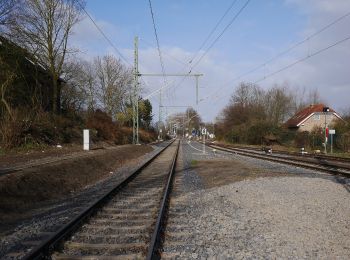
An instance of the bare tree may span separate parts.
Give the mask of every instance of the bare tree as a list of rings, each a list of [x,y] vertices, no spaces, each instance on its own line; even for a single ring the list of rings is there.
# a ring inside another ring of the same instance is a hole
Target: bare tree
[[[96,80],[96,71],[91,62],[84,62],[83,65],[85,88],[86,95],[88,100],[87,101],[87,105],[88,111],[94,111],[96,106],[97,99]]]
[[[103,57],[98,57],[94,59],[94,64],[96,71],[96,79],[98,87],[98,94],[99,100],[102,105],[104,109],[110,116],[115,117],[118,112],[121,112],[126,101],[129,96],[130,85],[132,81],[132,74],[131,70],[127,68],[116,58],[112,55],[107,55]]]
[[[294,94],[293,97],[294,109],[294,113],[295,113],[306,107],[310,105],[321,103],[325,103],[325,102],[321,97],[319,93],[318,89],[308,89],[308,90],[304,87],[300,89],[295,89],[293,90]]]
[[[83,0],[25,0],[20,9],[16,15],[16,19],[14,23],[10,25],[10,29],[12,37],[35,55],[39,63],[49,71],[52,78],[52,111],[58,113],[60,108],[60,89],[58,80],[61,75],[64,62],[67,55],[70,51],[68,47],[68,40],[72,32],[72,27],[79,21],[83,4]]]
[[[196,110],[191,107],[189,109],[188,107],[186,111],[185,118],[186,118],[188,122],[187,121],[187,126],[191,132],[192,129],[199,129],[200,125],[202,124],[202,120],[200,116]]]
[[[232,117],[230,109],[234,109],[239,116],[239,117],[233,120],[237,122],[237,120],[243,122],[249,118],[260,119],[265,119],[265,106],[264,108],[265,102],[265,91],[255,84],[247,83],[242,82],[235,90],[231,97],[230,104],[224,109],[224,113],[229,117]]]
[[[245,83],[243,81],[235,90],[231,98],[230,103],[233,104],[235,103],[240,105],[244,107],[252,105],[262,105],[264,101],[264,91],[257,85],[249,83]]]
[[[274,87],[268,90],[265,96],[265,100],[266,114],[268,120],[274,125],[278,125],[282,123],[289,117],[293,114],[293,96],[289,91],[288,87],[275,85]]]
[[[6,112],[12,120],[13,115],[12,114],[12,109],[7,99],[7,92],[12,83],[15,78],[15,73],[7,66],[5,62],[4,63],[1,56],[0,58],[0,69],[1,67],[0,74],[0,99],[1,103],[0,104],[0,108],[4,107],[4,112],[0,110],[0,116],[3,116]]]
[[[312,104],[317,104],[322,102],[319,91],[315,88],[316,89],[310,89],[308,95],[307,103]]]
[[[92,63],[87,61],[77,59],[67,62],[64,65],[64,73],[61,75],[65,82],[64,86],[62,90],[62,103],[63,107],[69,107],[79,109],[83,108],[89,111],[94,111],[96,103],[96,73]]]
[[[0,3],[0,26],[7,25],[12,21],[13,16],[12,16],[14,11],[18,8],[20,1],[21,0],[1,0]]]

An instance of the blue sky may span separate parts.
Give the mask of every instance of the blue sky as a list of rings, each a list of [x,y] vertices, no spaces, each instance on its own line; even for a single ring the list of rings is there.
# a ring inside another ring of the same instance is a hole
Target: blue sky
[[[339,17],[350,11],[350,3],[346,0],[308,0],[251,0],[248,5],[193,71],[204,73],[200,81],[199,97],[203,101],[196,105],[195,100],[194,79],[186,79],[179,85],[180,79],[169,78],[167,82],[177,81],[164,92],[163,106],[189,105],[197,109],[206,121],[213,120],[227,103],[231,94],[240,81],[227,83],[230,80],[264,62]],[[188,72],[189,67],[185,68],[183,63],[188,63],[217,22],[234,0],[153,0],[152,2],[160,44],[163,55],[166,73]],[[161,72],[149,7],[148,0],[113,1],[109,0],[88,0],[86,8],[98,24],[132,65],[133,57],[133,40],[136,35],[140,37],[140,72]],[[350,108],[350,90],[348,70],[350,63],[349,40],[315,57],[259,83],[265,90],[276,84],[288,84],[294,92],[317,89],[320,93],[323,100],[336,109]],[[241,79],[252,82],[334,42],[350,35],[350,17],[347,17],[324,32],[260,70]],[[73,37],[73,43],[82,50],[82,57],[88,59],[96,55],[103,55],[115,52],[86,17],[75,29],[76,33]],[[162,78],[154,79],[144,77],[143,96],[148,96],[164,85]],[[247,0],[237,0],[235,4],[209,42],[210,44]],[[153,94],[150,98],[154,107],[155,117],[158,118],[158,96]],[[168,113],[179,111],[168,107]]]

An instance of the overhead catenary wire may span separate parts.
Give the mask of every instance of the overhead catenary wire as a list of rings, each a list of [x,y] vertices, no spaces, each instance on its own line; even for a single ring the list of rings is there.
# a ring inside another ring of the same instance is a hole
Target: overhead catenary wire
[[[146,96],[145,99],[147,99],[153,96],[163,90],[165,90],[170,87],[173,83],[175,83],[176,80],[173,80],[162,87],[158,89],[155,90]]]
[[[164,83],[166,83],[165,75],[165,71],[164,64],[160,47],[160,45],[157,30],[155,21],[154,14],[152,6],[151,0],[148,0],[152,19],[153,27],[156,40],[157,48],[160,61],[162,72],[162,73],[164,77]]]
[[[349,40],[350,40],[350,36],[347,37],[342,39],[317,51],[302,58],[292,63],[291,63],[284,67],[273,72],[254,82],[254,84],[255,84],[273,76],[296,65],[297,64],[302,62],[310,58],[320,54],[327,50],[336,46],[340,44]]]
[[[186,66],[188,65],[183,61],[168,53],[169,52],[164,52],[164,50],[163,48],[162,54],[169,57],[170,58],[179,63],[183,65],[187,65]],[[142,41],[147,45],[150,47],[154,48],[155,47],[154,45],[143,38],[138,38]]]
[[[207,54],[211,49],[218,41],[224,34],[227,30],[239,16],[247,6],[251,0],[247,0],[245,3],[236,14],[225,27],[221,32],[210,45],[206,50],[200,57],[196,63],[191,67],[190,72],[191,72],[193,68],[197,66]]]
[[[186,66],[182,69],[184,69],[190,65],[187,64],[190,63],[196,58],[196,57],[200,51],[205,45],[210,38],[216,30],[226,16],[233,7],[237,0],[234,0],[226,10],[224,13],[213,28],[206,38],[200,46],[195,54],[188,63],[187,63],[184,62],[178,59],[171,55],[164,52],[161,52],[181,64]],[[175,83],[176,80],[174,80],[171,84],[167,84],[163,87],[161,88],[165,89],[170,88],[172,83]],[[153,45],[144,39],[143,38],[139,38],[149,46],[153,47]],[[158,89],[151,94],[157,93],[162,89]],[[183,82],[185,78],[184,78],[179,82],[178,86],[179,85]]]
[[[226,10],[224,13],[213,28],[210,32],[206,38],[200,46],[197,51],[193,57],[189,62],[190,64],[196,58],[198,54],[203,48],[214,33],[223,20],[233,7],[237,1],[238,0],[234,0]]]
[[[127,64],[132,67],[133,66],[126,58],[116,46],[109,38],[104,32],[98,25],[96,22],[80,2],[78,2],[80,6],[84,12],[94,25],[96,28],[105,39],[118,54],[123,61]],[[144,85],[148,86],[148,84],[142,79],[141,79],[144,84]],[[140,63],[139,66],[141,66]]]
[[[276,55],[257,66],[245,72],[234,78],[223,84],[223,86],[216,90],[211,94],[206,97],[205,99],[209,98],[209,97],[218,95],[218,93],[227,87],[229,83],[232,83],[264,67],[277,59],[282,56],[288,53],[294,49],[308,41],[331,27],[344,19],[349,16],[350,16],[350,12],[348,12],[334,20],[321,28],[315,32],[309,35],[302,40],[298,42],[295,43],[288,48],[280,52]]]
[[[296,43],[287,49],[279,53],[273,57],[261,64],[251,70],[248,71],[242,74],[233,80],[233,81],[243,77],[256,71],[262,68],[273,61],[284,55],[288,53],[297,47],[308,41],[316,36],[329,28],[350,15],[350,12],[349,12],[344,15],[340,17],[323,27],[319,30],[312,34],[308,36],[302,40]]]
[[[148,0],[149,4],[149,7],[152,19],[153,27],[156,40],[158,53],[161,67],[162,72],[163,76],[164,86],[168,85],[167,84],[167,81],[165,75],[165,69],[161,51],[160,46],[158,34],[153,11],[152,4],[151,0]],[[161,120],[161,114],[162,96],[162,86],[159,90],[159,123]]]
[[[307,55],[306,56],[291,63],[267,75],[253,82],[253,84],[256,84],[269,78],[292,67],[302,62],[320,54],[336,46],[349,40],[350,40],[350,36],[348,36],[344,38],[315,52]],[[201,100],[202,101],[203,101],[208,98],[215,95],[213,94],[212,94]],[[219,95],[214,96],[217,97],[219,97]]]
[[[121,52],[115,45],[107,36],[103,31],[98,25],[92,17],[87,11],[82,4],[78,1],[79,4],[82,9],[87,16],[92,22],[97,29],[105,39],[118,54],[128,65],[132,66],[131,64],[125,57]]]
[[[187,75],[191,74],[192,70],[196,67],[207,54],[210,50],[218,41],[223,35],[227,30],[239,16],[247,6],[251,0],[247,0],[245,3],[230,21],[216,38],[201,56],[199,60],[193,65],[187,73]],[[186,77],[185,75],[179,82],[179,83],[173,86],[176,88],[183,83]],[[167,85],[166,89],[167,88],[168,89],[172,87],[172,85]],[[225,13],[229,11],[231,6],[230,6],[228,11],[225,12]],[[163,88],[160,88],[160,89],[156,91],[159,91]],[[235,2],[233,2],[232,7],[234,3]]]

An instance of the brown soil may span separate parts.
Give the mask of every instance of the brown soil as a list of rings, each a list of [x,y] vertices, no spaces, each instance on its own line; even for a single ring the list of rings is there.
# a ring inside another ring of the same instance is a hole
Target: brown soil
[[[291,174],[282,173],[274,172],[268,172],[258,168],[250,167],[243,163],[237,160],[227,160],[213,159],[215,160],[196,161],[193,167],[202,180],[206,189],[226,185],[235,182],[237,182],[249,179],[254,179],[264,177],[272,177],[291,176]]]
[[[8,151],[4,154],[0,154],[0,168],[4,168],[13,167],[22,164],[32,163],[43,159],[52,158],[59,158],[64,155],[75,154],[83,153],[83,146],[80,144],[63,144],[61,148],[59,148],[56,146],[49,146],[37,147],[32,149],[24,150],[14,150]],[[100,143],[93,145],[92,150],[95,150],[103,148],[114,147],[106,143]]]
[[[8,213],[13,213],[26,211],[45,201],[54,199],[67,197],[73,193],[80,191],[88,186],[108,177],[111,173],[121,166],[128,160],[134,159],[152,151],[152,147],[145,145],[138,146],[129,145],[125,145],[103,150],[90,151],[88,155],[77,157],[72,156],[72,158],[57,162],[25,169],[18,172],[0,176],[0,213],[1,211],[0,220]]]

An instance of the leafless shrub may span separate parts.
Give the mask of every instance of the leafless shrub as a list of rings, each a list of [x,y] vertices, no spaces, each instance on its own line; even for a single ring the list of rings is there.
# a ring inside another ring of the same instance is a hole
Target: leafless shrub
[[[6,149],[17,147],[23,144],[25,137],[25,132],[27,132],[31,126],[34,116],[33,114],[27,111],[17,109],[13,109],[11,115],[7,113],[2,117],[2,119],[0,122],[1,146]]]

